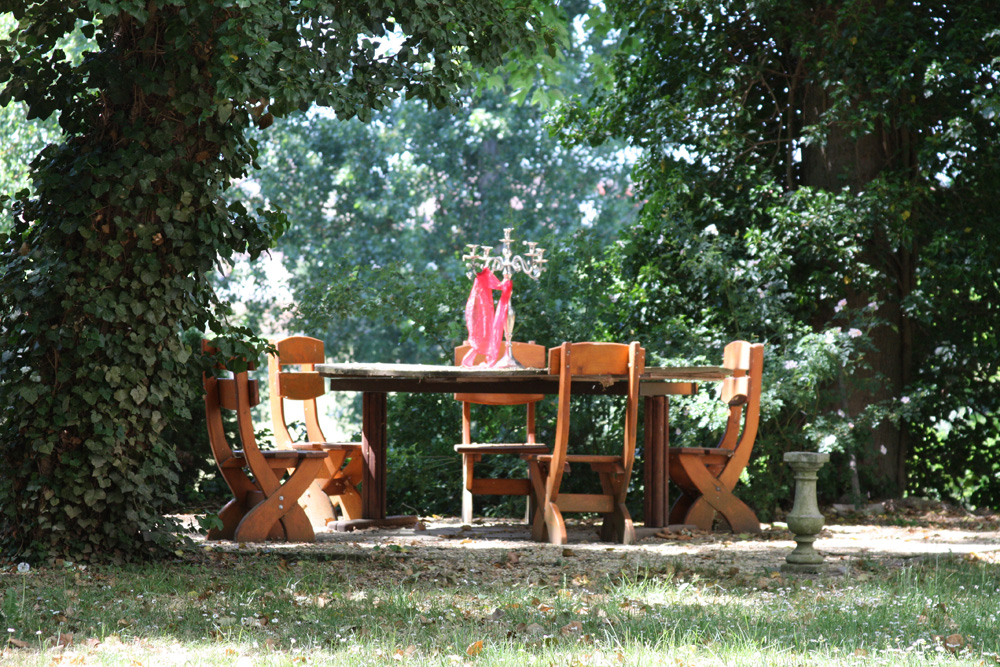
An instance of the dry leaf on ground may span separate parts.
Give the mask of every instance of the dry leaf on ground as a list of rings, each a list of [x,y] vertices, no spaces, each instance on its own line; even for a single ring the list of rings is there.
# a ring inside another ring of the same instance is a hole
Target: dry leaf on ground
[[[965,643],[964,637],[959,634],[953,634],[943,638],[943,644],[945,648],[954,653],[963,647]]]

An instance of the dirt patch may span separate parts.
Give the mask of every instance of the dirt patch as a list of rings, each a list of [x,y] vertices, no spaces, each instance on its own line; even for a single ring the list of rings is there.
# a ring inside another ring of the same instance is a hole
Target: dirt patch
[[[705,570],[737,577],[766,577],[777,573],[795,544],[792,535],[782,523],[766,524],[760,535],[734,535],[730,533],[683,530],[662,537],[654,529],[639,529],[639,544],[626,546],[600,542],[594,521],[568,521],[569,545],[557,546],[532,542],[528,526],[514,519],[478,519],[470,526],[463,526],[457,518],[424,517],[416,528],[370,529],[351,532],[320,531],[314,544],[273,543],[249,545],[205,541],[199,536],[194,536],[210,553],[255,551],[276,554],[290,563],[298,559],[335,560],[377,560],[398,573],[392,577],[415,584],[470,583],[500,583],[508,585],[564,585],[610,578],[643,578],[651,572]],[[829,574],[835,576],[876,565],[895,566],[921,559],[953,555],[1000,564],[1000,515],[975,516],[938,505],[932,508],[893,507],[869,508],[867,513],[825,511],[827,521],[814,546],[826,559]],[[380,576],[387,576],[386,568],[376,568]]]

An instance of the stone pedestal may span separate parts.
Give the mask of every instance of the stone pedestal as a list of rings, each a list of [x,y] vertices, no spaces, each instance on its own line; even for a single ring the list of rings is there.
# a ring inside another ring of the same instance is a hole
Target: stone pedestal
[[[818,471],[829,459],[829,454],[809,452],[786,452],[783,460],[789,464],[793,471],[796,484],[793,508],[787,516],[787,526],[794,533],[797,546],[786,558],[786,562],[780,569],[785,572],[820,573],[826,571],[823,556],[814,550],[813,543],[826,521],[818,509],[816,484]]]

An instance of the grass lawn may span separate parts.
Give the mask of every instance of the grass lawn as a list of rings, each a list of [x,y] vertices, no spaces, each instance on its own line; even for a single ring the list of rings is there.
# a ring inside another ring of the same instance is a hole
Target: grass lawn
[[[5,632],[0,665],[240,665],[672,665],[1000,665],[1000,580],[997,563],[969,556],[935,555],[892,564],[857,558],[835,576],[793,576],[771,569],[700,566],[688,560],[655,558],[623,548],[607,549],[599,565],[579,550],[526,544],[516,549],[465,551],[456,556],[434,546],[364,546],[338,552],[195,546],[166,562],[120,566],[85,566],[61,562],[20,572],[15,564],[0,572],[0,632]]]

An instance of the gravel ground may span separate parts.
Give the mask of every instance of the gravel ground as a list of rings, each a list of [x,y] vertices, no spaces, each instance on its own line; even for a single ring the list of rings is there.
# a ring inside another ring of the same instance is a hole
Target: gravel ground
[[[780,576],[780,567],[796,543],[783,523],[765,524],[761,535],[736,535],[721,531],[709,533],[683,529],[665,534],[652,529],[639,528],[639,544],[627,546],[598,542],[595,522],[568,522],[569,544],[562,547],[532,542],[528,526],[514,519],[478,519],[470,526],[463,526],[457,518],[423,517],[415,528],[371,529],[350,532],[318,531],[315,544],[274,543],[239,545],[227,542],[205,542],[201,536],[191,535],[210,552],[253,551],[276,554],[290,563],[299,560],[372,560],[385,566],[369,570],[372,576],[386,577],[388,568],[399,581],[428,584],[491,582],[559,585],[567,580],[632,577],[642,579],[643,573],[710,570],[717,575],[762,582]],[[939,504],[910,501],[905,504],[869,506],[863,513],[824,508],[827,523],[813,546],[825,557],[828,577],[856,573],[874,565],[895,566],[915,560],[954,555],[1000,564],[1000,515],[989,513],[974,515]]]

